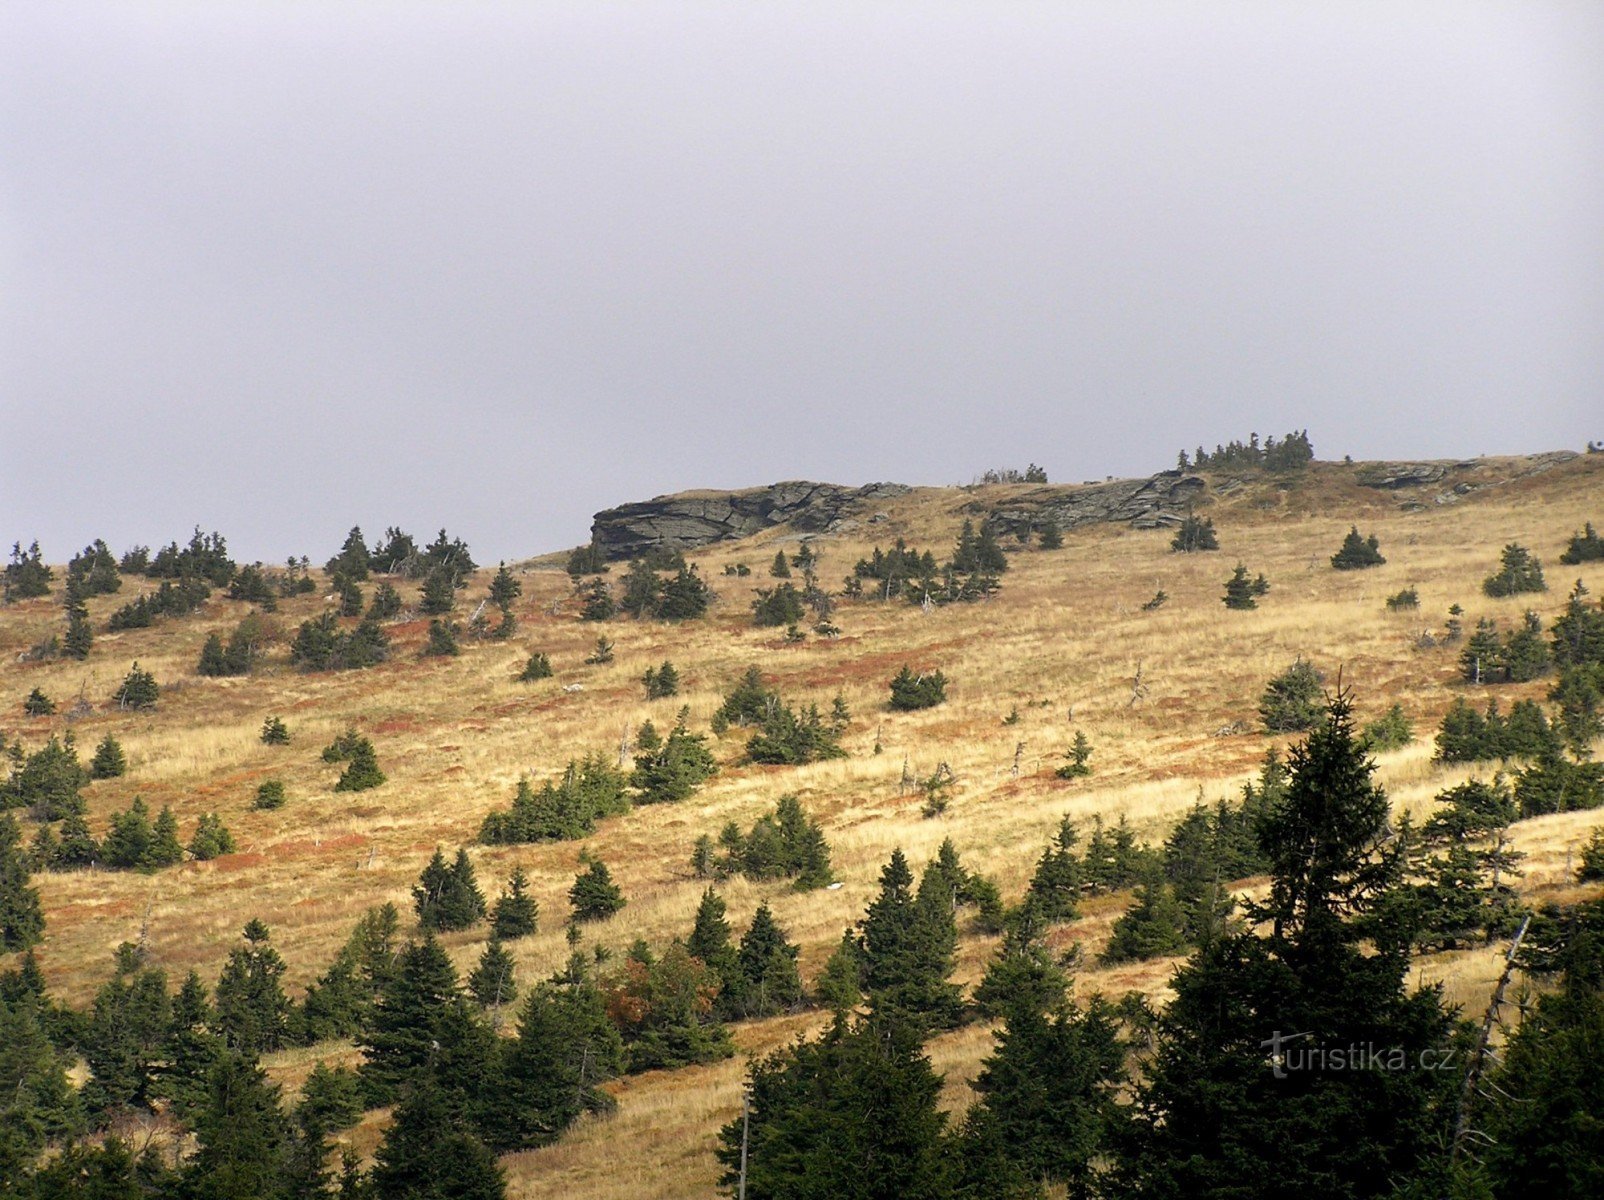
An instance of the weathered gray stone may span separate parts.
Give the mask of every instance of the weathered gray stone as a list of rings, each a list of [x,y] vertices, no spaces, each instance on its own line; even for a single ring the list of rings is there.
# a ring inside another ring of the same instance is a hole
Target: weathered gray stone
[[[980,500],[968,507],[973,511],[986,513],[1002,534],[1017,534],[1053,523],[1063,531],[1094,523],[1126,523],[1136,528],[1155,528],[1180,524],[1190,507],[1202,498],[1208,487],[1201,477],[1170,471],[1144,479],[1119,480],[1080,486],[1045,486],[1010,498],[1004,504],[992,505]]]
[[[684,550],[743,537],[786,522],[800,532],[830,532],[874,503],[894,498],[909,490],[904,484],[876,483],[857,488],[805,481],[786,481],[765,487],[723,492],[688,492],[620,506],[595,514],[591,538],[612,559],[633,558],[654,549]]]
[[[1449,464],[1441,462],[1387,462],[1373,464],[1357,473],[1355,481],[1362,486],[1384,489],[1398,489],[1430,485],[1440,481],[1448,474]]]

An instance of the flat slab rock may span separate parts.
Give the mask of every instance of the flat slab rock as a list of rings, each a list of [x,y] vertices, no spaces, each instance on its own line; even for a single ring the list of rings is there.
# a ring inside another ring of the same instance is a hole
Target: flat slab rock
[[[1452,493],[1463,495],[1476,488],[1540,473],[1579,457],[1574,451],[1555,451],[1514,458],[1393,462],[1377,462],[1364,465],[1355,475],[1356,482],[1365,487],[1393,490],[1432,486],[1453,480]],[[1486,476],[1471,482],[1462,478],[1472,474]]]
[[[1001,533],[1017,534],[1040,529],[1051,522],[1062,531],[1093,523],[1124,523],[1136,528],[1156,528],[1181,524],[1189,508],[1203,498],[1208,486],[1202,477],[1174,471],[1143,479],[1114,480],[1102,483],[1073,486],[1046,485],[1013,497],[998,506],[976,501],[970,510],[987,514]]]
[[[612,508],[594,515],[591,538],[612,559],[633,558],[655,549],[683,550],[747,536],[786,522],[802,532],[829,532],[879,502],[898,497],[911,489],[896,483],[875,483],[856,488],[806,481],[786,481],[765,487],[728,491],[699,491],[674,494]]]

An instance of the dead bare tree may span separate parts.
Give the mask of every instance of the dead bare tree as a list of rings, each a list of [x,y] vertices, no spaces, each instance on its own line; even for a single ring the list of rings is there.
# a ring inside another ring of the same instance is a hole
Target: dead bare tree
[[[1484,1017],[1477,1041],[1466,1071],[1457,1110],[1450,1157],[1451,1163],[1456,1163],[1472,1139],[1487,1140],[1486,1136],[1471,1128],[1472,1102],[1490,1050],[1491,1035],[1504,1001],[1504,994],[1515,967],[1515,960],[1532,918],[1529,912],[1523,919],[1507,951],[1504,965]]]
[[[1148,694],[1148,686],[1144,680],[1143,673],[1144,664],[1142,660],[1138,660],[1132,683],[1130,696],[1127,703],[1128,708],[1133,707],[1145,700]]]

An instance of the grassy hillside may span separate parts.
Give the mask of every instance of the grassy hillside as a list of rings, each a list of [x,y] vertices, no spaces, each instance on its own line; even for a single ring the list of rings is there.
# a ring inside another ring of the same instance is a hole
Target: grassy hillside
[[[150,874],[98,871],[36,875],[50,924],[38,957],[54,992],[81,1005],[110,971],[115,946],[141,937],[172,979],[195,967],[210,982],[248,917],[262,917],[287,961],[292,993],[320,973],[364,909],[389,899],[412,921],[409,889],[436,846],[467,845],[487,895],[521,864],[541,909],[541,933],[511,945],[524,982],[552,973],[569,953],[561,926],[582,845],[607,861],[630,903],[612,922],[584,927],[584,939],[623,950],[638,936],[658,945],[687,932],[703,886],[687,866],[694,841],[734,819],[746,826],[790,791],[825,825],[840,889],[803,894],[735,879],[721,887],[737,930],[764,899],[801,950],[809,981],[875,892],[879,868],[897,845],[921,865],[947,836],[1014,901],[1059,817],[1127,819],[1155,844],[1192,800],[1232,794],[1278,740],[1257,732],[1257,700],[1266,681],[1301,655],[1353,688],[1362,720],[1400,702],[1417,731],[1413,745],[1381,756],[1379,777],[1397,807],[1424,812],[1438,790],[1489,770],[1433,764],[1431,734],[1455,697],[1543,697],[1549,682],[1475,688],[1458,682],[1457,647],[1419,648],[1421,633],[1441,630],[1451,603],[1510,627],[1528,607],[1551,621],[1575,578],[1604,595],[1604,563],[1563,568],[1556,558],[1572,531],[1604,519],[1604,456],[1595,455],[1407,512],[1401,494],[1358,486],[1355,467],[1321,463],[1294,480],[1211,478],[1218,553],[1171,554],[1168,531],[1097,525],[1068,533],[1062,550],[1019,549],[993,598],[924,612],[905,602],[843,601],[835,619],[843,636],[789,645],[778,631],[752,628],[749,604],[777,549],[797,547],[785,528],[689,554],[719,596],[710,618],[677,626],[626,619],[582,623],[567,575],[540,565],[523,568],[518,633],[509,643],[466,642],[458,659],[419,658],[427,621],[393,626],[393,659],[366,671],[308,676],[287,664],[287,637],[330,603],[323,593],[283,602],[274,618],[284,638],[252,677],[208,680],[193,670],[207,634],[229,632],[249,606],[216,597],[195,615],[116,635],[98,631],[144,581],[89,603],[98,636],[88,661],[21,662],[18,656],[62,626],[58,593],[0,609],[0,729],[31,748],[71,727],[85,756],[108,730],[124,744],[129,773],[87,788],[94,830],[136,796],[176,811],[185,840],[202,813],[219,812],[239,842],[239,853]],[[802,767],[742,766],[739,730],[715,742],[723,768],[693,799],[607,819],[588,842],[509,847],[472,846],[483,815],[508,801],[521,774],[539,783],[589,751],[610,753],[647,717],[666,729],[683,703],[702,732],[729,685],[754,662],[788,700],[827,704],[838,691],[852,709],[846,759]],[[616,1085],[618,1115],[581,1125],[554,1147],[505,1159],[513,1195],[707,1196],[716,1172],[710,1149],[716,1127],[738,1110],[743,1059],[627,1079]],[[884,519],[812,541],[832,589],[861,555],[900,536],[945,558],[964,518],[1024,487],[919,489],[883,504]],[[1576,896],[1569,857],[1604,818],[1604,811],[1527,820],[1513,829],[1533,898]],[[371,737],[390,782],[371,792],[338,795],[318,751],[348,725]],[[1423,958],[1418,970],[1469,1009],[1484,1006],[1497,954],[1492,950]],[[1526,544],[1547,568],[1549,592],[1492,601],[1479,588],[1507,541]],[[930,1049],[956,1108],[990,1043],[985,1026],[938,1037]],[[947,704],[918,714],[887,711],[887,683],[903,664],[946,672]],[[1081,970],[1077,994],[1141,990],[1161,998],[1173,961]],[[944,761],[958,779],[946,816],[925,820],[919,796],[898,789],[905,765],[922,777]],[[117,712],[107,699],[135,659],[163,684],[161,705],[149,714]],[[1083,918],[1052,935],[1096,953],[1128,896],[1092,899]],[[1338,573],[1327,562],[1352,523],[1380,538],[1384,567]],[[1255,612],[1226,611],[1222,585],[1238,560],[1273,585]],[[736,1027],[743,1051],[779,1044],[820,1019],[808,1014]],[[355,1058],[352,1048],[327,1046],[275,1055],[271,1072],[293,1086],[319,1058]],[[23,717],[20,702],[37,685],[66,708],[82,693],[93,709],[75,720]],[[639,676],[667,658],[680,670],[681,696],[646,702]],[[1053,776],[1077,730],[1092,743],[1092,777],[1071,782]],[[445,938],[461,972],[471,970],[485,938],[484,927]],[[971,936],[961,946],[960,978],[975,982],[994,942]],[[252,811],[255,788],[269,777],[285,781],[290,802],[278,811]],[[531,650],[549,654],[556,677],[527,685],[513,679]],[[257,731],[270,713],[289,723],[290,746],[262,746]],[[1418,611],[1387,612],[1383,599],[1407,585],[1419,589]],[[612,664],[583,665],[599,633],[616,643]],[[351,1139],[371,1149],[382,1120],[372,1115]],[[463,601],[471,611],[490,580],[481,570]],[[1517,475],[1515,465],[1487,460],[1488,481]],[[722,575],[737,560],[752,566],[748,579]],[[1154,612],[1141,607],[1161,588],[1170,599]]]

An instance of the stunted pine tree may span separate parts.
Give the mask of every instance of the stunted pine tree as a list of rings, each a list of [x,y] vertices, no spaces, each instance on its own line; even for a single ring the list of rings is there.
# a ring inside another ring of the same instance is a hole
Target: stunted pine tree
[[[1380,554],[1378,540],[1374,533],[1365,538],[1358,533],[1357,526],[1353,526],[1339,549],[1330,559],[1332,567],[1338,570],[1348,570],[1363,569],[1384,564],[1387,560]]]
[[[538,904],[528,893],[528,881],[522,867],[515,867],[504,892],[497,899],[490,913],[492,928],[498,938],[509,940],[530,935],[537,931],[538,919]]]

